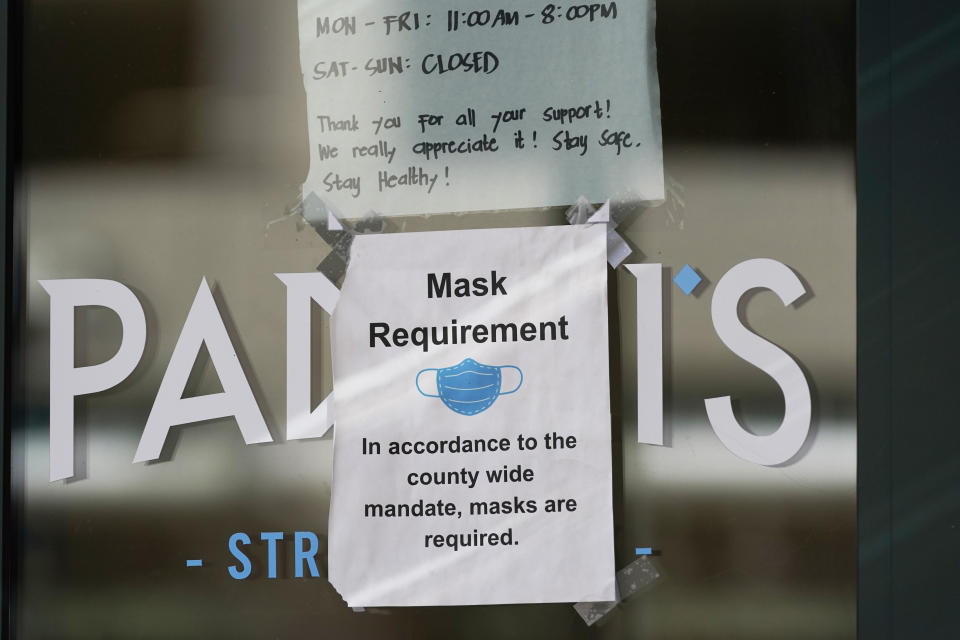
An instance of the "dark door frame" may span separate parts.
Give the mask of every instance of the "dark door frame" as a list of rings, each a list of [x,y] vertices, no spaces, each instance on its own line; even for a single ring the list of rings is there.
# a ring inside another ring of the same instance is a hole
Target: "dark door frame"
[[[960,432],[954,402],[960,349],[957,327],[960,322],[960,282],[954,270],[960,258],[960,209],[955,192],[960,179],[960,7],[951,0],[860,0],[858,8],[858,324],[858,634],[864,639],[956,637],[960,623],[957,570],[960,566]]]
[[[0,414],[3,420],[3,428],[0,434],[0,469],[2,473],[0,485],[0,595],[0,633],[5,637],[13,637],[12,617],[14,594],[11,587],[15,582],[13,572],[16,556],[16,529],[12,515],[11,450],[12,426],[15,422],[13,412],[14,385],[19,384],[14,372],[14,353],[18,344],[17,337],[18,296],[22,290],[15,274],[23,274],[22,270],[16,267],[21,244],[15,236],[17,218],[14,214],[14,198],[20,147],[21,34],[22,14],[19,0],[0,0],[0,152],[0,217],[4,238],[0,262],[2,273],[0,279],[3,309],[0,315],[0,332],[4,333],[0,347]]]

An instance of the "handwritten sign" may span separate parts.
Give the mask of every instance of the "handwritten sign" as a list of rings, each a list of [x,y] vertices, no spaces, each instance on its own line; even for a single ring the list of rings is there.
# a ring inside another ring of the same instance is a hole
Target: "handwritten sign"
[[[388,215],[569,205],[580,195],[597,202],[617,193],[648,201],[663,198],[663,170],[651,2],[647,0],[558,5],[529,0],[506,3],[500,8],[487,6],[455,6],[440,0],[350,0],[299,0],[301,62],[308,106],[310,166],[303,192],[315,192],[340,215],[356,218],[371,210]]]

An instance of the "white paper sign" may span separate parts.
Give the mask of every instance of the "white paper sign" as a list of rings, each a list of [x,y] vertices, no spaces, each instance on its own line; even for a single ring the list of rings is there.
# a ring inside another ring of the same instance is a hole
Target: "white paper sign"
[[[664,195],[658,88],[653,31],[653,8],[651,0],[558,5],[532,0],[516,0],[499,7],[454,5],[445,0],[299,0],[301,63],[307,99],[310,165],[303,195],[315,192],[343,216],[359,217],[371,209],[386,215],[569,205],[582,195],[597,203],[618,192],[644,200],[661,200]]]
[[[336,423],[329,547],[329,579],[351,606],[407,606],[596,601],[615,600],[611,480],[611,432],[608,369],[606,226],[592,226],[389,234],[358,237],[332,325]]]

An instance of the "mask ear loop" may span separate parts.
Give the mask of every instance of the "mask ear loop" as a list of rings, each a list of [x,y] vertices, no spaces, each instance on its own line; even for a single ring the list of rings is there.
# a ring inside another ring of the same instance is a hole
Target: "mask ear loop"
[[[433,398],[439,398],[439,395],[428,394],[424,392],[420,386],[419,381],[420,377],[423,373],[432,372],[438,372],[438,369],[424,369],[419,372],[416,377],[416,385],[417,389],[423,396]]]
[[[509,368],[514,369],[520,374],[520,381],[514,389],[510,391],[501,391],[500,395],[507,395],[512,394],[519,390],[523,383],[523,379],[524,379],[522,370],[518,367],[510,365],[500,367],[501,370]]]

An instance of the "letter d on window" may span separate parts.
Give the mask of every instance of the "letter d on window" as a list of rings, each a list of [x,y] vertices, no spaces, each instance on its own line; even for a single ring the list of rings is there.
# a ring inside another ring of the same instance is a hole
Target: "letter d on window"
[[[50,482],[69,478],[74,475],[74,400],[76,396],[101,392],[116,386],[131,374],[143,355],[146,338],[146,321],[142,306],[131,290],[116,281],[68,279],[39,281],[50,297]],[[82,306],[96,306],[105,307],[115,312],[121,320],[122,333],[118,352],[108,361],[96,365],[75,367],[75,309]]]

